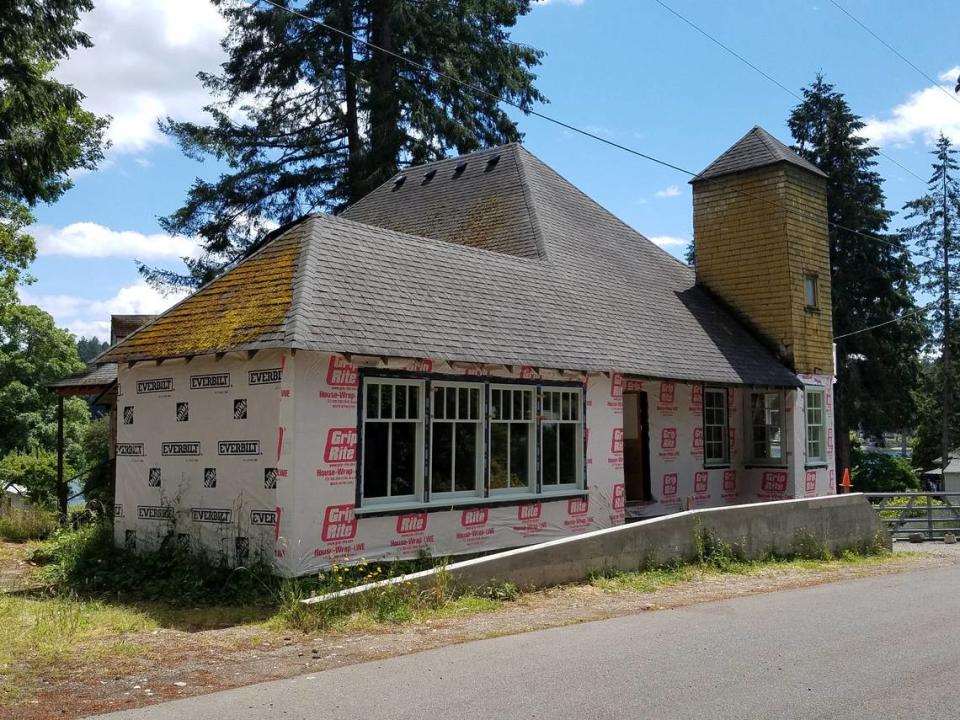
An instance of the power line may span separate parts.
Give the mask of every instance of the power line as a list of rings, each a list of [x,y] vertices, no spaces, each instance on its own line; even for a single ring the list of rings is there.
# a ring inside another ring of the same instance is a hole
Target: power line
[[[447,80],[471,91],[515,108],[527,115],[531,115],[604,144],[695,178],[697,173],[670,162],[661,159],[596,134],[541,112],[524,107],[474,84],[463,81],[448,73],[431,68],[394,51],[382,47],[372,42],[293,9],[282,5],[274,0],[252,0],[248,7],[253,7],[257,2],[261,2],[310,22],[338,35],[393,57],[422,71]],[[827,223],[832,227],[899,249],[903,249],[900,244],[889,240],[844,226],[828,219]],[[741,195],[775,206],[772,202],[761,197],[750,194],[742,190],[737,190]],[[793,212],[810,218],[819,219],[796,208],[788,208]],[[929,260],[936,260],[920,253],[915,254]],[[787,88],[777,83],[783,89],[799,98]],[[714,39],[719,44],[730,52],[734,52]],[[756,70],[767,77],[761,70],[752,65]],[[664,5],[669,10],[682,17]]]
[[[660,0],[653,0],[663,8],[685,23],[731,55],[742,62],[787,93],[799,100],[802,101],[802,97],[757,66],[712,35],[691,20]]]
[[[799,101],[804,103],[804,98],[796,92],[792,90],[725,44],[689,19],[671,7],[661,0],[654,0],[657,4],[706,37],[729,54],[742,62],[766,79]],[[878,154],[902,169],[925,185],[927,181],[895,159],[878,148],[875,149]]]
[[[833,338],[834,342],[838,340],[866,332],[888,325],[900,322],[904,320],[922,313],[928,310],[939,301],[934,301],[913,311],[904,314],[890,320],[837,336]]]
[[[252,0],[247,6],[252,10],[254,5],[261,2],[310,22],[338,35],[388,55],[427,73],[444,79],[482,95],[515,108],[527,115],[532,115],[579,134],[633,155],[696,178],[698,173],[613,141],[545,114],[522,106],[474,84],[463,81],[452,75],[429,67],[395,52],[278,3],[273,0]],[[827,219],[827,225],[893,247],[899,250],[906,250],[901,244],[841,225]],[[775,207],[780,207],[765,198],[738,189],[735,191],[746,197],[760,201]],[[804,213],[797,208],[787,207],[788,211],[812,218],[818,221],[823,219],[810,213]],[[916,251],[917,256],[937,262],[932,258]],[[660,1],[656,0],[667,9],[685,19]],[[770,79],[788,92],[793,93],[775,80]],[[738,57],[740,57],[711,37],[714,41]],[[874,328],[867,328],[850,334],[864,332]],[[763,72],[748,62],[756,70],[767,77]],[[707,179],[704,183],[711,183],[715,180]],[[902,317],[888,322],[899,322]]]
[[[952,100],[960,105],[960,98],[946,90],[939,82],[935,80],[896,49],[873,31],[873,30],[842,6],[835,0],[829,0],[833,5],[864,30],[924,78],[939,89]]]
[[[332,32],[402,61],[423,71],[471,90],[476,93],[510,106],[528,115],[532,115],[569,130],[668,168],[693,175],[690,171],[673,164],[641,152],[555,118],[519,104],[476,85],[461,80],[445,72],[431,68],[394,51],[390,50],[302,13],[292,8],[281,5],[273,0],[253,0],[251,5],[261,2],[311,22]]]

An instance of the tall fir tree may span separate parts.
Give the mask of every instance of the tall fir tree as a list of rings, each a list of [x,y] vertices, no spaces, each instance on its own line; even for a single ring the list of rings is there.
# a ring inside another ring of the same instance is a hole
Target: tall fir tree
[[[92,0],[23,0],[18,2],[4,2],[0,11],[0,307],[15,300],[15,288],[35,255],[35,244],[27,229],[34,220],[29,209],[38,202],[51,203],[71,186],[69,171],[79,168],[93,169],[102,157],[107,119],[96,117],[82,107],[83,95],[75,88],[56,81],[50,74],[56,64],[76,48],[91,46],[90,38],[76,27],[81,13],[93,9]]]
[[[932,388],[927,384],[927,404],[939,408],[939,413],[926,411],[918,430],[920,447],[934,446],[931,435],[940,441],[936,443],[941,461],[941,467],[945,467],[960,435],[956,422],[957,342],[956,325],[960,314],[953,298],[960,287],[960,176],[956,150],[949,139],[941,134],[933,152],[934,158],[927,193],[905,205],[906,219],[917,221],[904,230],[904,235],[911,240],[925,257],[919,265],[918,289],[933,298],[928,314],[932,332],[930,349],[936,357],[932,368],[938,392],[931,392]]]
[[[228,264],[250,252],[269,226],[288,222],[310,211],[337,211],[358,200],[406,164],[416,164],[522,137],[497,97],[526,108],[545,100],[533,83],[542,52],[510,41],[508,30],[530,9],[532,0],[275,0],[279,8],[263,1],[251,4],[213,0],[230,24],[222,44],[228,55],[221,74],[200,74],[215,100],[206,108],[213,122],[206,125],[167,119],[162,128],[177,141],[187,155],[199,159],[212,155],[230,168],[215,181],[195,180],[183,207],[161,221],[168,233],[200,236],[205,253],[198,259],[186,259],[186,274],[141,267],[142,273],[155,284],[197,286],[217,275]],[[391,52],[483,90],[475,93],[448,79],[419,69],[393,56]],[[314,20],[368,41],[384,50],[375,50],[318,24]]]
[[[886,232],[892,214],[885,209],[881,178],[875,169],[877,151],[862,134],[864,122],[852,112],[843,95],[818,74],[814,82],[803,90],[804,100],[793,109],[787,123],[796,142],[794,150],[828,175],[827,190],[831,268],[833,325],[836,344],[836,386],[834,412],[837,475],[850,466],[850,430],[859,428],[871,435],[911,425],[915,412],[913,391],[919,379],[919,352],[925,336],[925,325],[917,317],[864,332],[856,332],[917,310],[911,291],[917,271],[902,237]]]

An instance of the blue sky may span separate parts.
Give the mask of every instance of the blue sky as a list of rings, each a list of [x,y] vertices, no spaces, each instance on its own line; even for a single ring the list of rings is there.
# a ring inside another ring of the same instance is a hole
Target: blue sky
[[[22,298],[51,312],[59,324],[77,334],[106,336],[110,313],[159,312],[177,298],[160,296],[140,280],[133,259],[174,267],[195,246],[190,238],[165,238],[155,218],[178,208],[195,176],[214,176],[216,165],[189,160],[155,128],[158,115],[201,120],[206,95],[193,76],[199,69],[215,70],[224,24],[206,0],[101,0],[83,23],[97,47],[76,53],[57,73],[87,94],[90,109],[113,115],[112,148],[101,170],[77,176],[75,187],[56,204],[35,209],[40,254],[32,269],[37,282],[20,290]],[[614,141],[695,171],[702,168],[757,123],[789,144],[785,120],[795,99],[692,29],[653,0],[550,0],[539,3],[514,32],[513,39],[546,50],[537,84],[551,101],[539,110]],[[960,144],[960,107],[827,1],[663,0],[795,92],[821,72],[845,94],[854,111],[868,119],[867,135],[888,155],[923,178],[928,176],[931,141],[942,130]],[[518,118],[528,148],[607,208],[677,256],[692,235],[691,201],[687,177],[532,117]],[[836,0],[951,92],[960,64],[956,35],[960,24],[960,6],[948,0],[917,0],[908,4],[865,0]],[[923,184],[888,160],[880,159],[890,210],[924,191]]]

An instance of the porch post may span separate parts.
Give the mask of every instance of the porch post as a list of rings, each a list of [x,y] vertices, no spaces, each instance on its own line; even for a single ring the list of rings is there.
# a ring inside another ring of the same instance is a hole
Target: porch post
[[[68,494],[64,478],[64,402],[63,395],[58,393],[57,412],[57,484],[56,489],[58,508],[61,523],[66,523],[67,515]]]

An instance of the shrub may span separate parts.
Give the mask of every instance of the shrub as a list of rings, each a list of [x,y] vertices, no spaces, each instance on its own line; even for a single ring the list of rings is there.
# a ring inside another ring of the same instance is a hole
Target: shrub
[[[856,451],[853,455],[852,481],[856,492],[897,492],[919,490],[920,486],[919,480],[907,459],[880,453],[875,453]]]
[[[55,515],[48,510],[38,507],[29,507],[22,510],[13,510],[0,514],[0,538],[14,542],[23,542],[29,540],[41,540],[49,536],[57,526]]]
[[[57,457],[55,452],[39,450],[33,452],[12,452],[0,459],[0,488],[5,488],[12,483],[26,488],[29,497],[35,502],[52,505],[56,499]],[[67,478],[71,475],[72,470],[67,466],[64,471]]]
[[[937,508],[944,507],[944,503],[940,500],[923,495],[919,495],[914,498],[900,497],[885,499],[883,502],[886,509],[881,510],[879,514],[881,518],[893,518],[902,517],[915,518],[926,517],[928,500],[932,500],[932,505],[935,513],[939,516],[940,512]],[[901,509],[909,505],[911,506],[909,510],[905,512]]]
[[[275,602],[280,582],[266,565],[260,564],[242,568],[231,568],[223,562],[181,546],[171,537],[157,549],[136,553],[114,546],[112,530],[108,524],[97,522],[74,529],[60,529],[32,553],[31,559],[43,566],[38,573],[40,579],[49,583],[58,591],[87,595],[108,595],[133,600],[170,600],[200,604],[221,603],[225,604]]]

